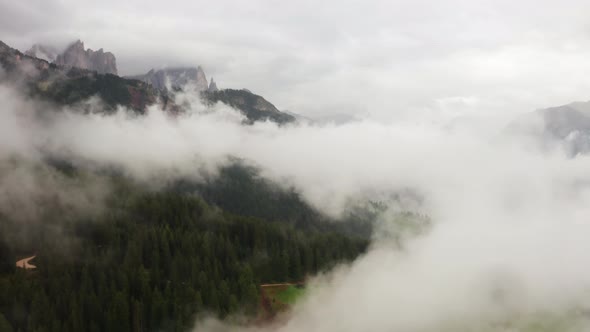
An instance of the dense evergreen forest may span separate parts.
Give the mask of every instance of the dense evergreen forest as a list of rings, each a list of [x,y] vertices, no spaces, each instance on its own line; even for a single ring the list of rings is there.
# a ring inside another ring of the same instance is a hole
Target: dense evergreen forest
[[[22,224],[0,214],[0,229],[4,235],[0,244],[0,331],[91,331],[186,331],[193,325],[199,314],[207,314],[225,318],[235,313],[255,319],[259,300],[259,284],[273,282],[302,281],[308,275],[328,268],[339,262],[350,261],[366,250],[368,243],[367,236],[357,236],[329,227],[309,227],[313,222],[312,208],[302,206],[303,215],[299,215],[288,205],[304,203],[293,193],[279,194],[294,199],[274,202],[281,205],[290,213],[279,214],[280,205],[270,205],[273,199],[261,194],[255,200],[246,192],[235,196],[235,185],[217,190],[210,188],[221,184],[217,182],[209,184],[209,194],[218,204],[212,205],[203,200],[202,196],[176,186],[155,192],[118,178],[116,188],[109,196],[104,211],[94,215],[61,216],[62,212],[48,210],[43,221],[27,225],[27,240],[16,245],[9,241],[23,234]],[[33,271],[15,268],[15,260],[32,254],[38,255],[31,263],[37,266]],[[253,184],[260,180],[244,178],[249,173],[241,173],[240,180],[227,180]],[[263,203],[248,209],[243,208],[242,199],[249,204]],[[290,215],[299,216],[288,222]],[[230,212],[218,206],[227,206]],[[262,213],[267,206],[270,212]]]

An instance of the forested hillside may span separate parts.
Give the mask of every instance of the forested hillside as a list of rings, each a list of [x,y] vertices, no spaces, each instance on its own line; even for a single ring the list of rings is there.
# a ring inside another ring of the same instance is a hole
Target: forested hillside
[[[0,218],[3,233],[2,254],[2,273],[0,277],[0,325],[14,331],[185,331],[193,324],[197,315],[206,313],[223,317],[239,312],[254,320],[259,299],[259,284],[272,282],[301,281],[307,275],[326,269],[338,262],[352,260],[366,249],[369,240],[336,232],[302,228],[290,223],[276,222],[233,214],[209,205],[196,195],[175,190],[151,191],[123,179],[116,179],[117,186],[107,201],[105,211],[92,217],[60,218],[59,213],[45,215],[48,219],[27,230],[31,240],[13,246],[6,235],[19,229],[20,224],[6,216]],[[38,267],[32,271],[14,267],[15,260],[34,253],[38,256],[31,262]]]

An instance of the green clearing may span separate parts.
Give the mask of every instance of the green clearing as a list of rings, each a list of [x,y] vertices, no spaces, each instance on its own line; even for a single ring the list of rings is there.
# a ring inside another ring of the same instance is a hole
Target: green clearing
[[[283,284],[262,285],[261,290],[262,301],[260,303],[261,307],[259,312],[269,317],[266,318],[273,318],[276,314],[287,311],[305,294],[305,286],[296,284],[283,283]]]
[[[302,296],[303,296],[305,292],[305,288],[302,286],[290,285],[284,290],[276,294],[276,298],[283,303],[287,304],[292,305]]]

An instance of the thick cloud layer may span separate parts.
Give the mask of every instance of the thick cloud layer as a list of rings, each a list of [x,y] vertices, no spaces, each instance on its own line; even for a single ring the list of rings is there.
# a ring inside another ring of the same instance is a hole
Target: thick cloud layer
[[[0,121],[0,159],[23,158],[36,163],[40,155],[66,157],[87,165],[114,165],[139,179],[161,179],[181,175],[199,177],[202,172],[213,172],[231,156],[242,158],[261,167],[264,176],[295,187],[310,203],[329,214],[338,214],[352,201],[366,198],[379,199],[400,191],[409,190],[420,195],[422,203],[414,208],[430,216],[433,223],[431,231],[411,241],[400,251],[385,237],[377,237],[369,253],[352,264],[312,281],[308,298],[301,303],[283,325],[272,327],[283,331],[438,331],[442,328],[476,330],[522,324],[537,318],[561,321],[586,327],[576,310],[583,308],[590,285],[590,242],[586,240],[590,229],[589,157],[581,156],[571,159],[561,150],[538,150],[524,138],[503,133],[500,126],[496,131],[473,131],[473,126],[488,118],[445,126],[407,122],[389,125],[368,120],[339,126],[296,125],[280,127],[268,122],[244,127],[238,113],[220,106],[215,112],[207,112],[198,104],[186,115],[172,116],[153,108],[143,117],[132,116],[123,110],[112,117],[98,113],[82,114],[65,109],[57,113],[26,100],[6,86],[0,86],[3,103]],[[199,321],[196,331],[235,329],[216,321]],[[395,227],[384,214],[384,227]],[[12,190],[5,182],[0,182],[3,191]]]
[[[390,119],[420,115],[432,121],[434,116],[470,116],[476,113],[526,112],[541,107],[588,99],[589,33],[586,14],[590,4],[583,0],[547,1],[436,0],[356,1],[299,1],[280,4],[272,0],[240,1],[125,1],[32,1],[19,2],[0,0],[0,39],[23,50],[36,41],[63,45],[80,37],[92,49],[104,48],[116,54],[121,74],[143,74],[153,67],[202,64],[209,76],[214,76],[222,87],[247,88],[266,97],[280,108],[312,116],[341,113]]]

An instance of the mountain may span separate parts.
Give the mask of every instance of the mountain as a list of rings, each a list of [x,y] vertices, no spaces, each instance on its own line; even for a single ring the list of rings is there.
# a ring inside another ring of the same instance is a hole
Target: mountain
[[[572,157],[578,154],[584,154],[590,152],[590,101],[588,102],[576,102],[564,105],[537,110],[518,119],[510,124],[508,130],[512,132],[524,133],[530,135],[538,140],[542,146],[548,147],[555,146],[561,146]]]
[[[173,97],[174,92],[180,90],[193,89],[201,93],[201,96],[205,104],[211,106],[218,102],[225,104],[239,111],[247,117],[249,123],[268,120],[274,121],[281,124],[296,121],[295,117],[280,111],[271,103],[262,97],[251,92],[245,89],[240,90],[228,89],[219,90],[216,83],[212,78],[210,83],[207,82],[206,74],[201,66],[195,67],[190,67],[168,68],[157,70],[152,69],[148,73],[141,75],[129,76],[126,78],[139,80],[148,83],[156,89]]]
[[[162,91],[166,91],[169,87],[173,89],[182,89],[189,85],[193,86],[197,91],[203,91],[207,90],[209,85],[205,74],[202,68],[200,67],[191,67],[169,68],[156,70],[152,69],[147,73],[142,75],[130,76],[129,78],[140,80],[150,84],[155,88]]]
[[[59,52],[55,47],[51,46],[38,44],[34,44],[30,49],[24,53],[29,56],[34,57],[45,60],[49,62],[54,62],[58,56]]]
[[[63,66],[24,54],[0,41],[0,64],[6,73],[4,78],[0,79],[10,83],[20,82],[22,87],[27,94],[60,105],[73,105],[84,101],[93,96],[99,96],[104,103],[105,112],[115,111],[118,105],[123,105],[140,113],[144,112],[147,106],[155,103],[160,99],[165,101],[163,106],[166,110],[171,108],[167,98],[148,84],[137,80],[127,79],[111,74],[102,74],[90,70],[67,66]]]
[[[81,40],[77,40],[69,45],[61,54],[57,48],[49,45],[41,44],[35,44],[23,54],[50,62],[57,64],[57,65],[70,68],[73,67],[95,71],[100,74],[117,74],[116,58],[112,52],[105,52],[102,48],[97,51],[89,49],[85,49],[84,44]]]
[[[90,49],[85,49],[83,41],[78,40],[67,47],[65,51],[61,54],[57,55],[54,62],[58,65],[66,67],[75,67],[95,71],[100,74],[112,74],[117,75],[116,59],[113,53],[109,52],[104,52],[102,48],[97,51],[94,51]]]
[[[22,221],[19,214],[30,203],[10,205],[8,213],[0,213],[0,331],[190,331],[194,326],[196,317],[207,315],[220,318],[241,316],[240,320],[252,326],[257,322],[259,303],[259,284],[300,282],[310,275],[321,273],[340,263],[351,262],[367,251],[371,226],[363,219],[354,216],[334,223],[308,204],[293,188],[287,189],[262,177],[257,169],[235,163],[223,168],[218,176],[204,178],[204,182],[181,178],[160,189],[138,181],[113,167],[89,161],[78,163],[73,158],[47,155],[29,166],[30,161],[10,157],[8,165],[0,165],[0,175],[13,168],[29,172],[33,179],[48,177],[66,185],[69,194],[59,195],[50,190],[24,199],[35,206],[35,212]],[[27,55],[0,42],[0,80],[11,84],[32,96],[61,106],[83,102],[96,94],[105,104],[105,112],[114,111],[119,104],[143,113],[147,105],[174,98],[174,91],[164,93],[146,82],[53,63]],[[250,119],[289,120],[268,101],[246,90],[211,90],[200,93],[207,104],[222,102],[241,110]],[[15,266],[15,262],[34,255],[35,270],[25,270]],[[88,207],[74,208],[69,196],[77,202],[91,197]],[[96,197],[90,194],[98,183],[109,189]]]
[[[174,103],[174,92],[191,86],[196,88],[205,104],[211,106],[219,101],[243,113],[250,123],[269,120],[282,124],[296,121],[295,117],[280,111],[271,103],[262,97],[247,90],[218,89],[214,80],[209,85],[202,67],[152,70],[146,74],[125,78],[91,69],[62,64],[66,58],[71,59],[69,55],[80,54],[84,44],[79,41],[70,46],[54,63],[22,53],[0,42],[0,63],[7,73],[7,80],[11,82],[24,81],[28,94],[62,105],[71,105],[80,103],[94,96],[99,96],[104,103],[106,112],[115,111],[118,105],[124,106],[142,114],[148,106],[161,101],[161,109],[178,112],[182,109]],[[166,82],[170,82],[171,92],[166,87]],[[100,51],[98,53],[111,54]]]
[[[182,90],[190,88],[202,93],[200,94],[205,104],[211,106],[218,102],[225,104],[243,113],[247,118],[249,123],[260,121],[270,120],[281,124],[295,121],[296,117],[280,111],[271,103],[262,97],[251,92],[245,89],[240,90],[228,89],[219,90],[216,83],[212,78],[209,85],[204,70],[200,67],[191,67],[169,68],[157,70],[152,69],[147,73],[142,75],[130,76],[127,78],[136,79],[148,83],[163,93],[167,93],[173,95],[175,91]]]

